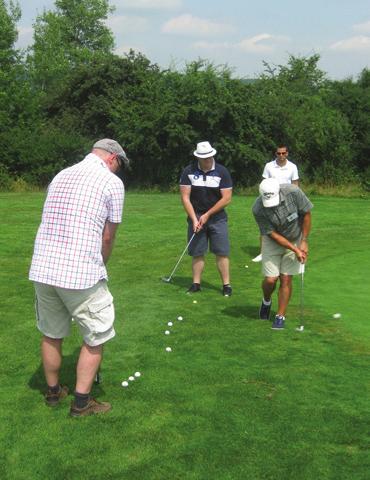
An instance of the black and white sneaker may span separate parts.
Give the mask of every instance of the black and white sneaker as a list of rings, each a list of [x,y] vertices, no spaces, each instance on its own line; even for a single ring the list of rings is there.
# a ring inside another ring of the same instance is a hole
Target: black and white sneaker
[[[285,317],[281,315],[276,315],[275,319],[271,327],[272,329],[277,330],[283,330],[285,326]]]
[[[223,291],[222,289],[223,296],[230,297],[232,294],[232,288],[230,284],[226,284],[224,285],[223,286]]]
[[[194,293],[199,292],[201,291],[200,284],[198,283],[193,283],[187,291],[186,293]]]
[[[270,300],[270,304],[266,304],[262,301],[259,312],[259,318],[262,320],[269,320],[270,316],[270,312],[272,303]]]

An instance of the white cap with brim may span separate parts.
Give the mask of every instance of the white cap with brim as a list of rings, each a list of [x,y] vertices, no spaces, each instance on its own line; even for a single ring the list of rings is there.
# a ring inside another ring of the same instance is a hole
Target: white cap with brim
[[[280,198],[279,194],[280,190],[280,185],[278,180],[274,178],[268,178],[263,180],[260,184],[259,188],[259,192],[262,199],[263,205],[265,207],[272,207],[277,206],[280,202]]]
[[[193,152],[195,157],[202,158],[209,158],[214,156],[217,152],[210,144],[208,141],[204,141],[197,144],[197,149]]]

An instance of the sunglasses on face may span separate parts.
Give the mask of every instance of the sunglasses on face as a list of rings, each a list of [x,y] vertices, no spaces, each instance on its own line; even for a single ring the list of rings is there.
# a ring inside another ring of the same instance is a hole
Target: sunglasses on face
[[[285,155],[289,152],[276,152],[277,155]]]

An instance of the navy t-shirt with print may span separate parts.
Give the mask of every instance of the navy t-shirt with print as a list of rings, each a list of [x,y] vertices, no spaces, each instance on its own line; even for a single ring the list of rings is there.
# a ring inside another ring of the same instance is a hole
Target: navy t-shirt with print
[[[197,162],[194,162],[186,167],[182,173],[180,180],[180,186],[191,186],[190,200],[196,214],[201,215],[205,213],[217,203],[222,196],[220,190],[233,188],[230,172],[224,166],[217,163],[214,164],[214,168],[206,173],[201,170]],[[226,213],[224,209],[213,215],[213,219],[226,217]]]

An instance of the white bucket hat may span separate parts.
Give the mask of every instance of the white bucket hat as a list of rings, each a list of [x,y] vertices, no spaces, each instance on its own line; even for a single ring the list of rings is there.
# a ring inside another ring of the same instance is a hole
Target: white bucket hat
[[[208,141],[204,141],[197,144],[197,148],[194,152],[194,156],[198,157],[199,158],[206,158],[213,157],[217,152],[210,144]]]
[[[273,207],[278,205],[280,201],[280,197],[279,194],[280,190],[280,186],[279,181],[275,178],[268,178],[263,180],[260,184],[259,188],[259,192],[261,196],[264,207]]]

